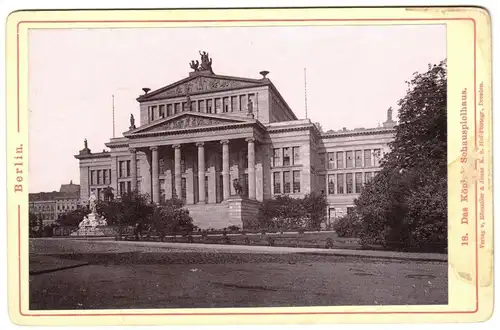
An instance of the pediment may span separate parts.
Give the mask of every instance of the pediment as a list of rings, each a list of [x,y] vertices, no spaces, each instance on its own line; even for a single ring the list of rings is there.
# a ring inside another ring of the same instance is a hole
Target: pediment
[[[132,131],[127,132],[127,135],[131,135],[163,132],[175,130],[179,130],[200,128],[221,126],[231,124],[239,124],[253,122],[251,121],[233,118],[227,118],[220,116],[190,113],[183,113],[170,118],[163,119],[155,123],[151,123],[142,127],[140,127]]]
[[[258,80],[213,75],[213,76],[200,75],[195,77],[190,78],[183,82],[183,81],[178,82],[147,94],[140,97],[140,101],[152,100],[169,98],[180,97],[190,95],[194,95],[202,93],[227,90],[249,87],[254,87],[262,85],[263,82]]]

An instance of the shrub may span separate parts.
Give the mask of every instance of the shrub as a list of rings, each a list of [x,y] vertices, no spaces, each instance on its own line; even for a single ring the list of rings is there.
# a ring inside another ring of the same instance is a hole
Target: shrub
[[[184,206],[177,200],[169,200],[154,208],[152,219],[152,225],[160,237],[161,238],[170,233],[184,233],[184,235],[193,231],[194,227],[192,218],[189,215],[189,211],[181,206]]]
[[[335,231],[339,237],[352,237],[359,238],[363,229],[363,224],[359,217],[355,213],[351,213],[339,218],[338,218],[333,222],[332,226]]]
[[[226,228],[229,230],[232,231],[239,231],[240,229],[239,227],[235,225],[232,225]]]

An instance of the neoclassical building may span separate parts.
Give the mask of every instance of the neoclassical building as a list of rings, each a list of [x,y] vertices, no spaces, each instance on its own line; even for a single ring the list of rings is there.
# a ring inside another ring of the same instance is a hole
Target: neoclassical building
[[[297,198],[313,191],[326,193],[329,205],[327,222],[346,213],[359,193],[363,184],[371,179],[379,170],[379,158],[389,150],[388,143],[393,139],[395,123],[390,108],[383,127],[322,132],[320,126],[307,119],[298,119],[278,90],[267,76],[270,72],[262,71],[260,80],[214,74],[211,59],[203,52],[200,63],[191,61],[192,72],[184,79],[153,91],[148,88],[137,98],[140,108],[139,126],[131,115],[130,129],[118,138],[111,138],[106,145],[109,149],[93,154],[86,144],[76,157],[80,167],[80,196],[84,203],[92,192],[102,200],[106,186],[112,187],[116,196],[134,190],[149,194],[154,203],[176,196],[184,201],[197,227],[218,229],[233,225],[246,228],[255,219],[260,202],[283,193]]]

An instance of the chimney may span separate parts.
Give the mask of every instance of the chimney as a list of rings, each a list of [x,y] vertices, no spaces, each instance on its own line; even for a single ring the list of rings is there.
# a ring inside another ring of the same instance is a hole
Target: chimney
[[[148,92],[152,89],[146,87],[141,89],[144,91],[145,95],[149,93]]]
[[[262,75],[262,79],[266,79],[266,77],[269,73],[269,71],[260,71],[262,72],[258,72]]]

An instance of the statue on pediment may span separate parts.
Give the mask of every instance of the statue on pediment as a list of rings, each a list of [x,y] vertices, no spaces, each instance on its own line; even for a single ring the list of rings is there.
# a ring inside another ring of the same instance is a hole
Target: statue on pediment
[[[199,62],[197,59],[196,61],[192,60],[190,64],[190,66],[193,70],[195,72],[200,71],[199,65],[200,66]]]
[[[136,128],[135,123],[135,119],[132,113],[130,116],[130,125],[129,129],[134,129]]]
[[[251,99],[250,98],[248,99],[247,108],[249,113],[253,113],[253,103]]]
[[[88,149],[88,143],[86,137],[84,140],[84,149]]]
[[[208,53],[204,51],[203,52],[199,51],[199,53],[201,57],[201,65],[200,69],[201,71],[208,70],[212,71],[212,59],[210,58]]]

